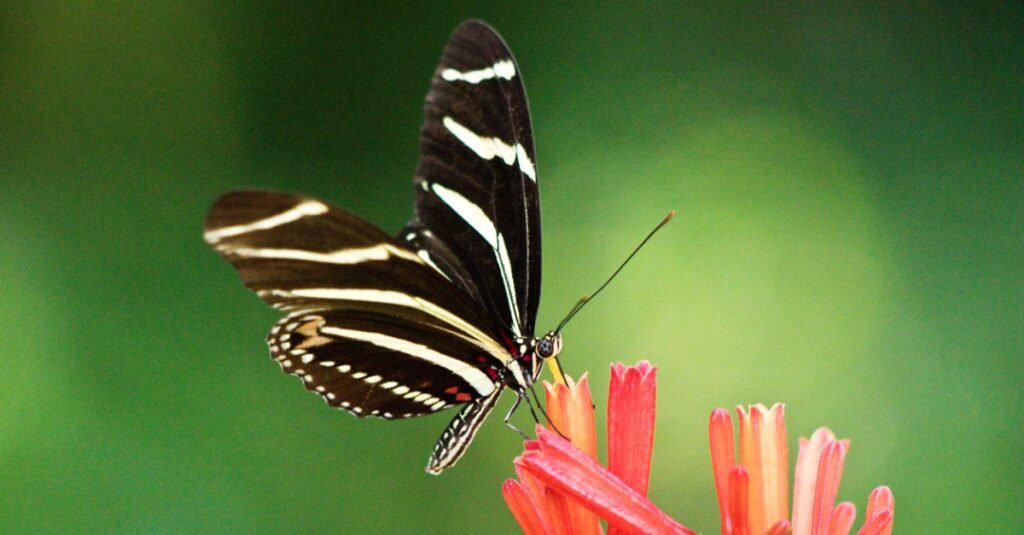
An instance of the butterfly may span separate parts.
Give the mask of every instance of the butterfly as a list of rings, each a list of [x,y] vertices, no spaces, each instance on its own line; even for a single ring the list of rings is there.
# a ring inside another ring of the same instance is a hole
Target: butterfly
[[[263,191],[234,191],[221,196],[211,207],[204,226],[204,239],[238,270],[244,284],[270,305],[289,313],[274,325],[267,339],[271,355],[285,372],[301,378],[306,388],[323,396],[327,403],[361,417],[399,419],[434,413],[456,405],[462,406],[438,439],[426,469],[435,475],[458,462],[506,387],[517,395],[513,411],[539,376],[545,361],[558,355],[563,343],[557,330],[536,337],[534,327],[541,286],[541,232],[537,168],[528,102],[518,66],[505,41],[488,24],[470,19],[454,31],[434,72],[425,101],[419,163],[414,174],[415,212],[411,221],[394,237],[346,211],[310,197]]]

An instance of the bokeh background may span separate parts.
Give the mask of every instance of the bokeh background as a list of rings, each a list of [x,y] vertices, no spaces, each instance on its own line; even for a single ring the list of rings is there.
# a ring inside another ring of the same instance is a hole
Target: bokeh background
[[[661,368],[652,498],[694,529],[716,533],[718,521],[707,451],[706,420],[713,407],[784,400],[792,442],[824,424],[853,441],[840,494],[863,510],[870,488],[888,483],[897,495],[897,531],[1017,533],[1022,523],[1022,328],[1024,324],[1024,89],[1021,3],[958,8],[935,2],[861,6],[736,7],[716,4],[439,6],[260,3],[53,2],[0,4],[0,323],[0,531],[500,533],[516,529],[498,491],[522,443],[494,418],[458,467],[438,479],[423,474],[423,464],[448,415],[401,422],[362,421],[329,409],[271,363],[262,339],[277,315],[241,286],[233,270],[201,242],[201,223],[208,205],[225,189],[255,187],[307,193],[344,207],[394,233],[409,218],[423,94],[449,32],[464,18],[480,16],[499,28],[516,53],[532,100],[543,203],[544,293],[538,330],[545,330],[606,276],[646,230],[672,208],[681,215],[567,331],[564,361],[572,373],[590,370],[602,419],[609,361],[649,358]]]

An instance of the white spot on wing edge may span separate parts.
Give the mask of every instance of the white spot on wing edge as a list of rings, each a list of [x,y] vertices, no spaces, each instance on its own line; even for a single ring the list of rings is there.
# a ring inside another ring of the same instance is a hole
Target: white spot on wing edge
[[[535,182],[536,182],[536,174],[534,166],[524,148],[521,144],[517,144],[516,147],[517,160],[520,168],[523,172]]]

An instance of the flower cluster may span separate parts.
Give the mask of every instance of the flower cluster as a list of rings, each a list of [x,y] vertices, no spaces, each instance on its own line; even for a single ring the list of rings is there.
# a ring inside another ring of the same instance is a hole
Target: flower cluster
[[[733,425],[728,412],[723,409],[713,410],[709,425],[709,431],[713,473],[720,511],[723,535],[768,534],[829,534],[846,535],[851,531],[855,517],[855,506],[850,502],[835,504],[849,440],[837,440],[832,431],[824,427],[815,430],[810,439],[801,438],[794,480],[792,515],[788,503],[788,454],[783,404],[775,404],[769,409],[762,405],[736,409],[739,420],[739,464],[735,462]],[[890,535],[893,521],[894,501],[889,487],[878,487],[869,496],[866,520],[858,535]]]
[[[601,518],[608,523],[608,534],[629,533],[689,534],[696,533],[666,514],[647,498],[655,420],[656,368],[644,361],[634,366],[612,365],[609,392],[607,432],[608,439],[607,468],[598,463],[594,412],[588,377],[545,385],[551,430],[537,426],[537,439],[526,441],[524,451],[514,462],[518,479],[507,479],[501,491],[514,517],[526,535],[602,533]],[[777,403],[770,410],[761,405],[739,409],[739,464],[735,459],[733,425],[727,410],[713,410],[709,427],[714,480],[719,502],[723,535],[780,534],[847,535],[852,528],[856,509],[850,501],[834,505],[849,440],[839,440],[826,428],[819,429],[808,439],[800,438],[791,515],[788,500],[788,454],[783,406]],[[865,522],[858,535],[890,535],[893,522],[894,498],[888,487],[878,487],[869,498]]]

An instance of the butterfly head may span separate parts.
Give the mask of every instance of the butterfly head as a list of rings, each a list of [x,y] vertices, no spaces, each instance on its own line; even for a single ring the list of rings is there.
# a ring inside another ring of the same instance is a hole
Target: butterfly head
[[[531,361],[531,375],[535,380],[539,375],[544,362],[548,359],[556,357],[560,352],[562,348],[562,339],[559,332],[551,331],[535,341],[534,348],[535,357]]]
[[[538,356],[545,360],[557,356],[560,352],[562,348],[562,339],[560,334],[554,331],[551,331],[538,340],[536,346],[536,352]]]

